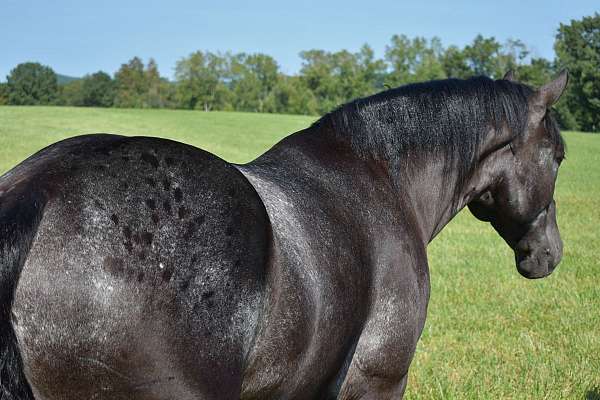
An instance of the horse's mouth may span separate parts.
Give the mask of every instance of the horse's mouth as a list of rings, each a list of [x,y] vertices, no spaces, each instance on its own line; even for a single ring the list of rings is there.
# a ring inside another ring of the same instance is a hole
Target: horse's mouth
[[[543,278],[549,275],[553,272],[560,261],[555,258],[550,249],[542,249],[541,251],[527,252],[515,252],[515,260],[518,272],[524,277],[528,279],[538,279]]]

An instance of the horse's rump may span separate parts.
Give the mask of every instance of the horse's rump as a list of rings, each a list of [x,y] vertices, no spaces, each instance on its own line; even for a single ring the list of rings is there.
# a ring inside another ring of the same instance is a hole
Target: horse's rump
[[[92,398],[100,392],[111,399],[169,395],[184,399],[218,390],[225,394],[239,386],[244,357],[252,339],[260,303],[267,246],[268,221],[262,203],[253,188],[233,166],[210,154],[189,146],[161,139],[90,136],[61,142],[33,157],[47,158],[43,168],[21,169],[22,176],[52,173],[43,182],[37,180],[48,200],[15,292],[12,312],[15,318],[14,326],[27,376],[35,392],[51,398],[66,398],[76,393],[81,398]],[[223,374],[224,369],[236,373]],[[200,353],[189,350],[202,348]]]

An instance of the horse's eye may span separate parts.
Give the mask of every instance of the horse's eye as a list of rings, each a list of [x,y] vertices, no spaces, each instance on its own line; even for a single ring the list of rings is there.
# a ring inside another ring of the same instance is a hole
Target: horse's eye
[[[492,206],[494,204],[494,200],[492,196],[491,195],[490,191],[486,191],[480,196],[479,201],[480,202],[488,206]]]

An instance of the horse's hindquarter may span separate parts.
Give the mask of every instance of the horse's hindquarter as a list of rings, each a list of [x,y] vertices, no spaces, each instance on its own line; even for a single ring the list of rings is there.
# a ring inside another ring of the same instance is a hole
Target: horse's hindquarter
[[[36,393],[45,399],[118,398],[136,399],[187,398],[235,398],[240,385],[244,358],[252,340],[262,294],[267,243],[268,221],[261,202],[253,188],[237,170],[218,158],[192,147],[160,139],[131,138],[100,146],[92,139],[61,157],[64,171],[45,210],[17,287],[13,308],[14,322],[27,377]]]

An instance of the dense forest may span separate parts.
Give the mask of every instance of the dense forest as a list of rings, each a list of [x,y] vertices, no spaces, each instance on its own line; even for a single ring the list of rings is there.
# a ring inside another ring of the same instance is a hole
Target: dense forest
[[[533,57],[522,40],[509,40],[501,44],[493,37],[476,36],[471,43],[461,48],[453,45],[445,47],[439,38],[393,36],[386,47],[384,57],[377,59],[372,48],[365,44],[357,53],[344,50],[333,52],[315,49],[300,52],[302,67],[297,75],[283,75],[274,57],[264,54],[238,54],[197,51],[176,62],[173,82],[160,76],[156,62],[152,58],[145,63],[137,56],[123,64],[113,76],[101,71],[59,84],[58,75],[49,67],[33,62],[19,64],[10,72],[6,83],[0,83],[0,104],[21,105],[60,105],[102,107],[197,109],[207,111],[218,110],[319,115],[351,99],[369,95],[388,88],[415,82],[452,77],[460,79],[482,74],[499,80],[507,70],[514,70],[519,81],[535,86],[545,83],[560,69],[568,67],[570,74],[569,90],[555,109],[562,128],[589,131],[600,131],[600,14],[562,24],[558,28],[554,46],[556,55],[554,60]]]

